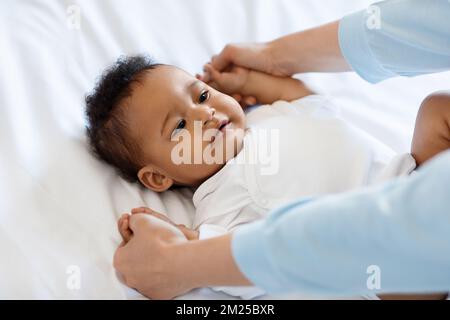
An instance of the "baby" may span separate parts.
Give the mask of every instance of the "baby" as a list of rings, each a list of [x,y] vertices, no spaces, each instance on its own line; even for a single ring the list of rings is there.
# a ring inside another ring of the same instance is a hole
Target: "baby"
[[[332,101],[311,91],[299,80],[287,77],[277,77],[251,70],[235,67],[220,73],[209,65],[205,67],[212,81],[207,84],[174,66],[157,64],[145,56],[135,56],[120,59],[105,72],[91,95],[86,98],[88,123],[87,132],[92,151],[101,159],[113,166],[123,178],[157,192],[162,192],[174,187],[191,187],[195,189],[193,202],[196,208],[193,226],[176,225],[191,240],[211,236],[232,230],[242,224],[261,218],[274,207],[301,197],[340,192],[379,182],[393,176],[411,173],[416,164],[411,154],[395,157],[394,152],[362,131],[351,126],[338,116]],[[437,108],[439,98],[431,98],[425,101],[420,111],[413,144],[413,154],[419,164],[448,147],[450,108]],[[239,103],[229,95],[254,96],[261,106],[245,114]],[[133,236],[128,226],[129,215],[125,214],[118,220],[119,230],[125,242]],[[132,213],[148,213],[174,224],[164,215],[147,208],[135,208]],[[268,147],[272,150],[261,157],[260,150]],[[430,145],[429,140],[438,142]]]

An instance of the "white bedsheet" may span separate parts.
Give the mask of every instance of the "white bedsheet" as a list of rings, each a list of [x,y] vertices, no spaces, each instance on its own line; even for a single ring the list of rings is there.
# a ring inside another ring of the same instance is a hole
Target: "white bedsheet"
[[[0,266],[0,298],[61,298],[110,299],[143,298],[138,293],[122,286],[111,265],[114,251],[120,239],[116,229],[116,220],[121,213],[135,206],[147,205],[168,215],[179,223],[190,224],[193,207],[190,190],[172,191],[159,196],[122,181],[107,167],[88,155],[84,133],[84,94],[91,89],[98,74],[121,54],[148,52],[162,62],[177,65],[193,73],[201,70],[202,64],[229,42],[262,41],[335,19],[354,10],[364,8],[371,1],[351,0],[304,1],[296,0],[246,0],[236,1],[214,0],[130,0],[126,1],[114,0],[6,0],[0,2],[0,249],[2,255]],[[430,92],[448,88],[450,77],[448,73],[412,79],[394,79],[373,87],[351,74],[333,75],[303,75],[304,79],[320,92],[332,95],[339,101],[347,118],[400,152],[408,151],[416,112],[421,100]],[[227,298],[208,289],[200,289],[187,294],[183,298],[204,299]],[[73,287],[76,272],[80,270],[81,288]],[[76,29],[76,11],[80,9],[80,29]]]

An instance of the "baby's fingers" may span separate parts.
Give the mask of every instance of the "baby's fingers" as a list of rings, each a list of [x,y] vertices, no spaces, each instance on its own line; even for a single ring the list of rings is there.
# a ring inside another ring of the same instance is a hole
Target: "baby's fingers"
[[[248,106],[255,105],[257,102],[256,98],[252,96],[247,96],[246,98],[245,96],[244,103]]]
[[[241,102],[242,98],[243,97],[239,94],[232,94],[232,96],[236,101]]]
[[[221,77],[221,73],[212,67],[209,63],[205,65],[203,69],[205,73],[204,79],[205,78],[209,79],[208,80],[208,82],[214,81],[215,82],[220,82]]]

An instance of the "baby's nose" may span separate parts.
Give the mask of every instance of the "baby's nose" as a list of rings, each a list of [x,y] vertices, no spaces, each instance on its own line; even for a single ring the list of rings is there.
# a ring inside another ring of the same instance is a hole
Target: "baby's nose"
[[[206,125],[209,121],[213,120],[214,116],[216,112],[216,110],[212,107],[208,107],[204,113],[203,114],[203,124]]]

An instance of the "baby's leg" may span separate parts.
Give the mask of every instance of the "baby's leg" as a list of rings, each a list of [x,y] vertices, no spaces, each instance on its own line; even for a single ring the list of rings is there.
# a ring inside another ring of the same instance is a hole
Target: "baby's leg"
[[[130,214],[125,213],[121,215],[118,221],[118,228],[119,232],[122,237],[124,244],[128,243],[131,239],[134,234],[130,228]],[[185,226],[183,225],[175,225],[169,218],[146,207],[140,207],[132,209],[131,214],[148,214],[158,218],[165,221],[178,227]]]
[[[199,240],[199,232],[191,229],[182,224],[176,224],[169,219],[169,218],[164,215],[146,207],[141,207],[132,209],[131,214],[147,214],[151,215],[168,223],[178,228],[185,236],[189,240]],[[133,233],[130,227],[130,214],[124,213],[118,221],[118,229],[121,236],[123,240],[122,245],[123,245],[129,242],[133,236]]]
[[[423,101],[418,113],[412,144],[412,149],[411,153],[419,166],[439,153],[450,148],[450,91],[442,91],[431,94]]]

